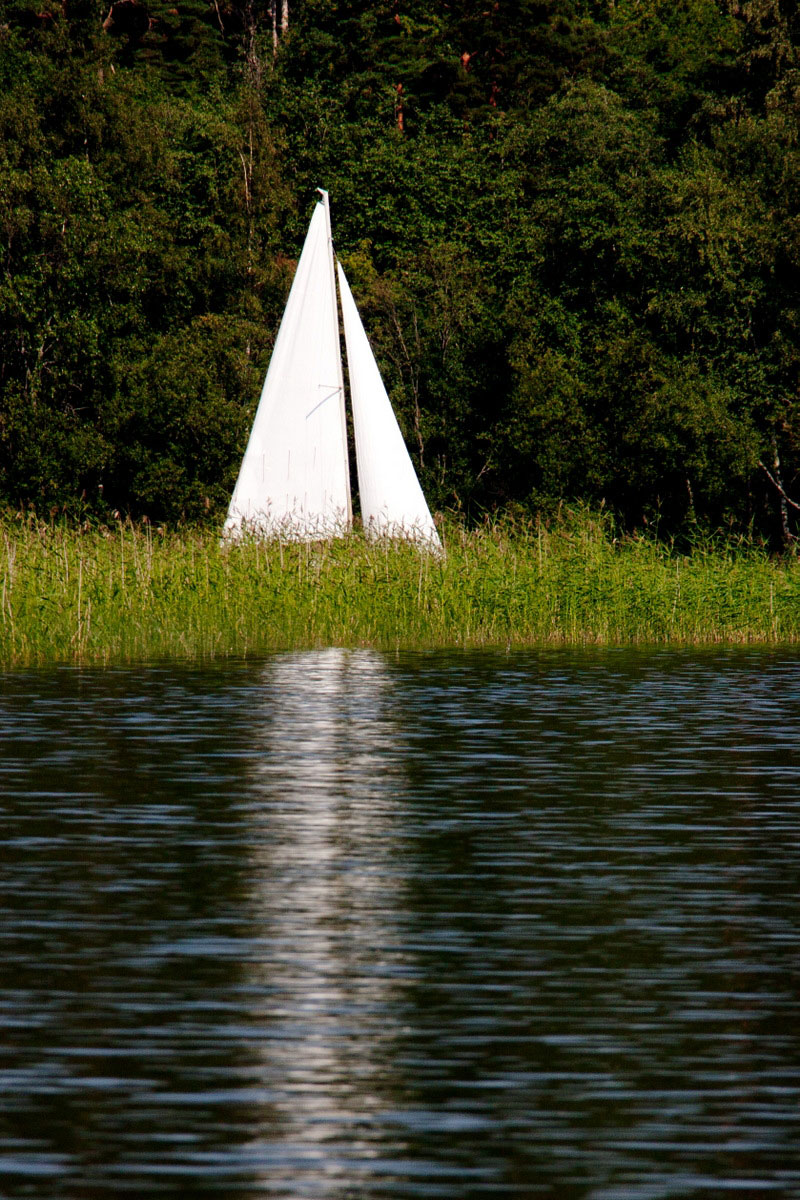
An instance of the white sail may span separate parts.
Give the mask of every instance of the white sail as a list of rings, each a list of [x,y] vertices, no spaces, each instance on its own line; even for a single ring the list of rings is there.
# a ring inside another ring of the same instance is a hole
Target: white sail
[[[337,264],[347,355],[356,449],[359,492],[363,524],[368,536],[404,538],[426,543],[439,550],[441,544],[354,301],[341,264]]]
[[[316,205],[277,338],[251,433],[229,509],[222,537],[232,538],[248,533],[302,540],[341,535],[351,526],[351,510],[343,383],[334,270],[326,192]]]

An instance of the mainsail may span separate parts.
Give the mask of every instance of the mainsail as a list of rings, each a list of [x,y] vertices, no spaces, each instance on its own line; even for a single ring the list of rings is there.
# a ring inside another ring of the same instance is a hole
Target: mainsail
[[[248,532],[306,540],[344,534],[351,524],[350,494],[343,384],[335,281],[326,193],[313,215],[282,320],[226,522],[223,537]]]
[[[344,393],[334,266],[327,192],[321,192],[323,200],[316,205],[276,342],[223,532],[224,539],[251,534],[305,541],[343,535],[352,525]],[[341,265],[338,269],[352,404],[360,501],[364,528],[368,537],[407,538],[437,550],[442,547]]]
[[[341,264],[337,262],[354,427],[360,504],[364,529],[369,537],[400,537],[429,542],[438,547],[440,541],[407,449]]]

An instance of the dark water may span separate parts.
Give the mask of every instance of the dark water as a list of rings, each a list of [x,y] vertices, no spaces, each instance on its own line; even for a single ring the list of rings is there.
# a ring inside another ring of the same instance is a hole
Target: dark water
[[[4,1197],[409,1197],[541,1197],[643,1200],[676,1196],[800,1197],[800,658],[777,653],[392,656],[330,650],[235,665],[15,673],[0,677],[0,1194]]]

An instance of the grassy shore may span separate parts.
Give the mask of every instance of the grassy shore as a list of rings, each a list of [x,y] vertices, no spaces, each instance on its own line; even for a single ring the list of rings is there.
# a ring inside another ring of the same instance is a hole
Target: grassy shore
[[[172,657],[242,656],[275,649],[336,645],[394,648],[521,646],[552,644],[679,644],[788,642],[800,640],[800,564],[776,560],[757,548],[699,547],[684,557],[648,539],[613,540],[600,522],[582,516],[550,526],[497,524],[466,532],[456,524],[444,530],[446,554],[442,560],[406,545],[369,544],[360,537],[312,545],[252,543],[221,547],[214,531],[163,531],[130,523],[85,529],[10,518],[0,521],[0,663],[6,666],[53,662],[101,662]]]

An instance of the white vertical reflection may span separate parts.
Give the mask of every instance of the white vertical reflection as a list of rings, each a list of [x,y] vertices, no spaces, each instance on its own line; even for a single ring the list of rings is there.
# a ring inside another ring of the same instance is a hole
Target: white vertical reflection
[[[403,971],[400,947],[396,799],[400,781],[398,731],[392,708],[392,684],[383,659],[374,652],[330,649],[277,657],[266,667],[262,719],[263,754],[257,764],[252,807],[252,880],[255,910],[264,937],[258,938],[253,984],[259,999],[256,1017],[270,1117],[253,1150],[253,1165],[274,1194],[338,1194],[372,1158],[373,1116],[386,1108],[385,1069],[389,1039],[396,1037],[393,996]]]

